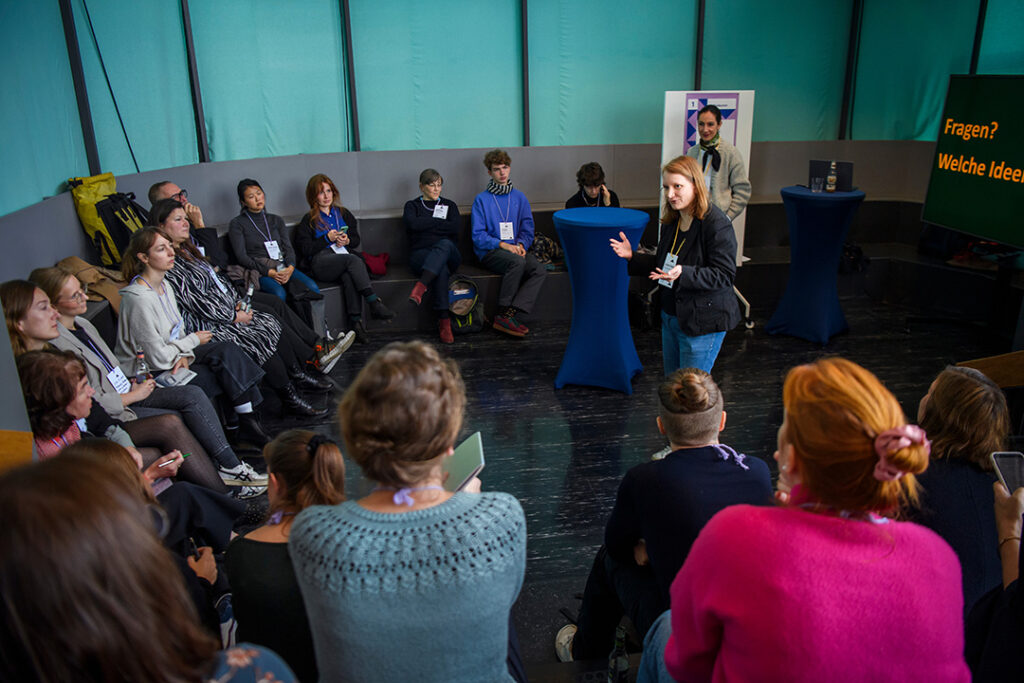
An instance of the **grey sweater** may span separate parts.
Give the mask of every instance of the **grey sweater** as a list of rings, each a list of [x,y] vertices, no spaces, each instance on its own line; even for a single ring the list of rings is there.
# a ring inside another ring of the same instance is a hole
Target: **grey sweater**
[[[721,140],[718,146],[721,162],[719,170],[714,170],[709,159],[704,173],[709,185],[710,197],[713,204],[719,208],[732,220],[744,210],[751,195],[751,187],[742,157],[737,149],[725,140]],[[686,155],[696,159],[701,163],[702,150],[699,145],[695,145],[687,150]]]
[[[228,234],[230,243],[237,262],[245,268],[255,270],[266,277],[270,268],[276,268],[265,247],[265,242],[269,240],[277,240],[284,266],[296,265],[296,257],[285,223],[280,216],[263,212],[257,215],[245,210],[230,221]]]

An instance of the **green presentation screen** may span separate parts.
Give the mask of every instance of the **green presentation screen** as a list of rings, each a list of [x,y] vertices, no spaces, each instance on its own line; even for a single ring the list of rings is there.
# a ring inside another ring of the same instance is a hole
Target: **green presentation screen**
[[[1024,249],[1024,76],[967,76],[951,75],[922,217],[922,221]]]

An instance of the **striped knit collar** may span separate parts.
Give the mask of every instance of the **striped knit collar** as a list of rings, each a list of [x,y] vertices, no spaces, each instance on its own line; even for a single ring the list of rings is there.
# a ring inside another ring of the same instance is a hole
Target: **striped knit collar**
[[[492,177],[489,182],[486,191],[495,195],[505,195],[510,193],[513,188],[511,182],[503,185],[496,183]]]

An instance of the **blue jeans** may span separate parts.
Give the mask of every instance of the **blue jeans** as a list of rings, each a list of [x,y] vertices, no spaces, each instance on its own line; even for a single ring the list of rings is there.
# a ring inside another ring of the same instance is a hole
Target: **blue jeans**
[[[432,273],[436,276],[427,286],[432,289],[435,311],[447,311],[449,306],[449,281],[451,274],[455,272],[461,263],[461,255],[455,243],[448,239],[441,239],[430,247],[412,251],[409,256],[409,266],[418,277],[425,271]]]
[[[677,317],[662,311],[662,340],[664,368],[666,377],[678,369],[691,367],[701,369],[710,373],[720,350],[726,334],[725,331],[696,336],[685,335],[680,329]]]
[[[671,610],[666,610],[654,622],[644,637],[642,658],[638,670],[636,683],[672,683],[676,680],[670,676],[664,663],[664,653],[671,631]]]
[[[283,301],[286,300],[286,290],[282,285],[272,278],[268,276],[261,276],[259,279],[260,289],[265,292],[272,294],[276,296]],[[303,283],[312,291],[319,293],[320,291],[316,283],[308,276],[296,269],[292,274],[291,278]]]

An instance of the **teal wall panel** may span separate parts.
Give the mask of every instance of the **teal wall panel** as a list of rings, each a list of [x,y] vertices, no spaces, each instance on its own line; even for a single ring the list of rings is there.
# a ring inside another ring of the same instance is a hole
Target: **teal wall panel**
[[[931,2],[892,2],[888,0],[866,0],[857,71],[852,132],[852,139],[900,139],[935,140],[950,74],[968,74],[979,6],[977,0],[935,0]]]
[[[522,145],[522,64],[520,3],[513,0],[466,0],[428,4],[406,0],[379,2],[372,0],[353,0],[350,4],[354,52],[354,62],[361,150],[431,149]]]
[[[87,163],[58,4],[54,2],[5,2],[0,5],[0,52],[3,68],[0,72],[0,157],[4,161],[0,186],[0,214],[6,214],[35,203],[56,193],[67,178],[88,173]]]
[[[180,9],[177,2],[170,3],[159,0],[73,0],[72,4],[102,171],[123,174],[196,163],[198,157]],[[87,5],[95,34],[95,42],[90,31],[85,10]],[[101,54],[110,80],[109,89],[100,64]],[[114,98],[124,123],[123,132],[114,105]],[[132,161],[131,152],[135,154],[138,170]]]
[[[694,84],[695,37],[697,14],[695,0],[672,3],[637,2],[626,5],[612,0],[562,0],[529,3],[529,34],[531,145],[571,145],[653,143],[661,140],[665,90],[691,90]]]
[[[308,0],[284,3],[267,0],[193,0],[189,3],[211,160],[216,161],[298,154],[349,151],[349,142],[343,42],[338,0]]]
[[[988,0],[982,43],[977,68],[978,74],[1024,74],[1024,4],[1019,0]]]
[[[756,141],[816,140],[837,139],[852,5],[850,0],[823,3],[818,0],[801,0],[782,3],[768,3],[756,0],[707,2],[702,78],[702,90],[755,90],[754,115],[752,139]]]

